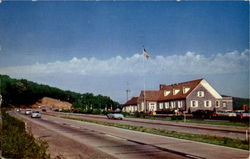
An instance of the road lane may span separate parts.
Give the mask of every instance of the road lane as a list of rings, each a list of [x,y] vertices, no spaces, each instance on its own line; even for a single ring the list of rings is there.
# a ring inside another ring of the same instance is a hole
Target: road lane
[[[95,148],[99,150],[107,153],[118,158],[149,158],[166,158],[166,152],[169,159],[170,157],[177,158],[190,155],[202,158],[210,158],[217,159],[224,158],[222,159],[233,158],[244,158],[244,159],[248,157],[248,151],[225,147],[190,141],[155,135],[138,132],[111,127],[90,123],[59,118],[51,116],[43,115],[42,119],[36,124],[44,124],[52,129],[58,133],[66,133],[66,136],[80,142],[80,141]],[[32,120],[30,121],[37,122]],[[29,117],[23,116],[27,118]]]
[[[172,131],[183,132],[195,134],[201,134],[206,135],[208,134],[212,136],[227,137],[235,139],[238,139],[245,140],[246,136],[246,131],[247,129],[249,133],[249,128],[239,127],[234,128],[225,126],[204,125],[200,124],[192,124],[186,123],[185,126],[182,122],[181,124],[177,123],[172,123],[165,121],[161,121],[149,120],[126,118],[123,120],[111,120],[104,116],[92,115],[81,114],[65,113],[51,112],[52,114],[62,116],[75,117],[88,119],[101,121],[112,122],[116,123],[132,125],[137,126],[142,126],[151,128],[164,129]]]
[[[93,129],[93,127],[89,128],[89,125],[83,124],[79,124],[78,122],[74,121],[63,120],[56,118],[48,116],[44,116],[40,119],[32,119],[25,115],[15,114],[22,118],[31,122],[34,124],[39,125],[45,127],[49,129],[55,133],[58,134],[82,144],[87,145],[91,148],[109,155],[114,158],[128,159],[145,159],[156,158],[163,159],[167,158],[172,159],[181,159],[190,158],[184,156],[177,153],[169,152],[165,150],[151,145],[139,143],[118,137]],[[106,155],[106,156],[102,158],[110,158]]]

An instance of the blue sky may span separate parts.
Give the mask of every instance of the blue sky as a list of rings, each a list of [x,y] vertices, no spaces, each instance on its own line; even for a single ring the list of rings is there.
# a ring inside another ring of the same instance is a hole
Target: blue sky
[[[160,83],[173,83],[205,77],[221,93],[237,96],[248,97],[249,77],[249,2],[8,2],[4,1],[0,6],[0,73],[5,73],[17,78],[24,78],[79,92],[92,92],[96,94],[101,93],[121,102],[125,101],[125,90],[127,86],[132,88],[131,96],[136,95],[143,88],[141,82],[144,75],[146,75],[147,83],[147,89],[156,89]],[[146,48],[152,58],[148,61],[143,72],[142,65],[142,44]]]

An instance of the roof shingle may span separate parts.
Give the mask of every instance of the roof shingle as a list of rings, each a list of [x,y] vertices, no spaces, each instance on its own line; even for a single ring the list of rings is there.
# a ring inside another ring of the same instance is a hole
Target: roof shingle
[[[136,105],[137,105],[137,103],[138,97],[133,97],[124,104],[123,105],[123,106]]]
[[[145,100],[150,101],[167,101],[172,100],[185,99],[193,90],[203,79],[196,79],[198,80],[189,81],[181,83],[173,84],[170,85],[160,84],[160,90],[145,90],[145,96]],[[143,99],[144,97],[144,91],[141,91],[140,98],[141,99]],[[188,88],[188,91],[184,93],[183,89],[185,88]],[[169,92],[168,95],[164,96],[164,92],[167,91]],[[174,95],[174,90],[176,90],[176,92]]]

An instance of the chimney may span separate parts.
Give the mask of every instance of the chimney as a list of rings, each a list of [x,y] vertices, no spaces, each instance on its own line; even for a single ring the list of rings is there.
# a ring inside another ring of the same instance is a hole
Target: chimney
[[[160,84],[159,87],[160,91],[161,90],[167,85],[163,84]]]

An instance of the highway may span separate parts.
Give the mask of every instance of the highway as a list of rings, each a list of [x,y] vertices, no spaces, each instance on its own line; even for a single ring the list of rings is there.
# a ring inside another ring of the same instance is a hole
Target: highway
[[[151,128],[164,129],[172,131],[182,132],[196,134],[208,135],[208,134],[212,136],[227,137],[237,139],[245,140],[246,136],[246,131],[247,129],[249,134],[249,128],[243,127],[221,126],[202,124],[184,123],[168,121],[153,120],[145,119],[128,118],[124,118],[124,120],[114,120],[106,119],[108,118],[106,116],[96,115],[80,114],[68,113],[52,112],[48,113],[59,116],[61,116],[74,117],[87,119],[103,121],[107,122],[111,122],[130,125],[139,126],[149,127]]]
[[[68,151],[68,158],[100,158],[139,159],[158,158],[156,159],[166,158],[170,159],[193,158],[199,159],[200,158],[214,158],[212,159],[221,158],[225,159],[228,158],[248,158],[248,151],[241,150],[230,148],[183,140],[138,132],[105,126],[84,122],[60,118],[58,117],[43,115],[41,119],[33,119],[28,116],[15,112],[11,112],[10,114],[27,122],[29,128],[35,136],[40,138],[45,136],[50,146],[51,144],[47,137],[51,135],[53,136],[54,144],[54,150],[56,149],[66,158],[63,152],[67,150],[60,150],[66,147],[76,147],[77,151],[72,150],[72,156]],[[37,131],[41,128],[48,131]],[[56,146],[57,142],[61,142],[61,144]],[[67,139],[64,143],[60,141]],[[53,149],[49,152],[53,153]],[[47,132],[51,134],[46,134]]]

